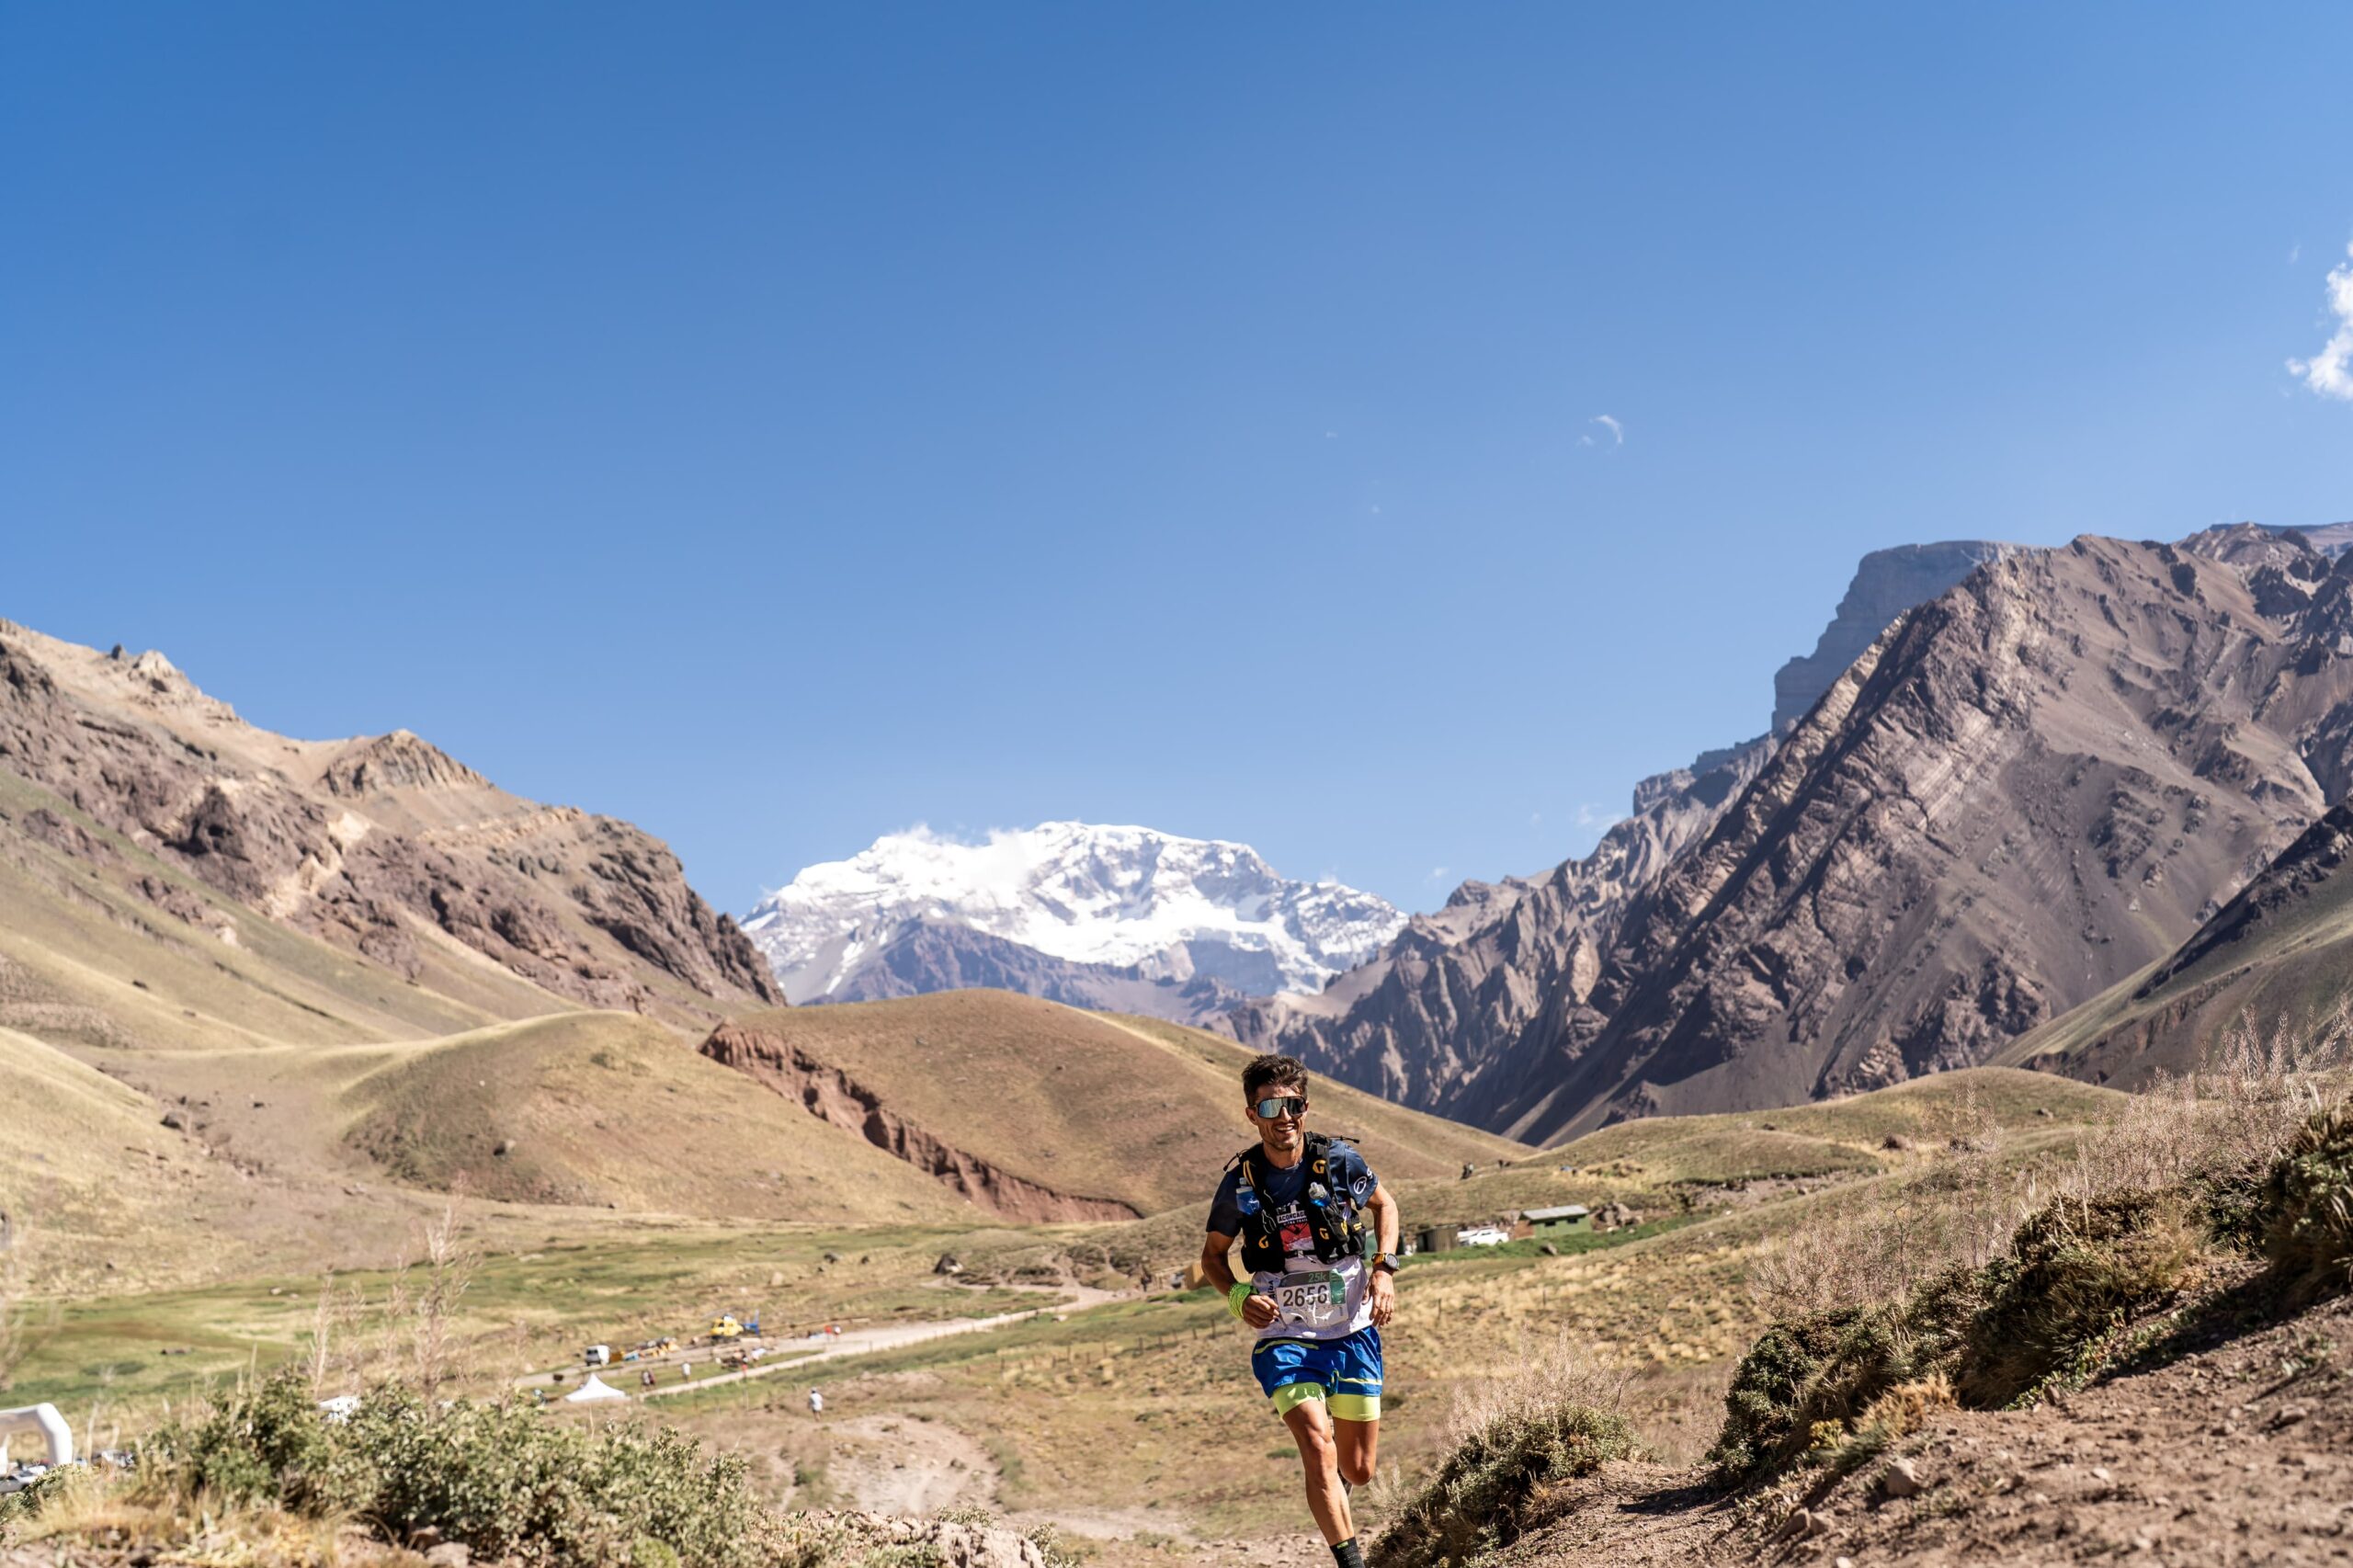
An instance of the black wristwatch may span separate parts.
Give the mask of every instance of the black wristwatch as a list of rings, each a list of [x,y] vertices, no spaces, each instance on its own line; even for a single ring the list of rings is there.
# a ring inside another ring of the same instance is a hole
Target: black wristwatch
[[[1395,1258],[1390,1255],[1383,1253],[1375,1255],[1368,1267],[1372,1270],[1384,1272],[1393,1275],[1398,1271],[1398,1264]]]

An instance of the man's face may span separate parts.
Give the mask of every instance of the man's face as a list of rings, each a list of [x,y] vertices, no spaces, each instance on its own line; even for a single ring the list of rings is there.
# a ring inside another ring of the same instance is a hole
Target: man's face
[[[1303,1141],[1303,1120],[1305,1107],[1305,1087],[1301,1083],[1277,1083],[1261,1087],[1245,1103],[1245,1114],[1266,1147],[1284,1153],[1301,1147]],[[1260,1114],[1271,1100],[1288,1102],[1271,1107],[1275,1113],[1272,1117]]]

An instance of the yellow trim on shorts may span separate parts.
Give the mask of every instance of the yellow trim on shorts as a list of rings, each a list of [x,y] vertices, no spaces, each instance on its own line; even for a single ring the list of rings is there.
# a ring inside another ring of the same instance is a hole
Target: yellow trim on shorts
[[[1268,1397],[1277,1415],[1283,1415],[1297,1405],[1313,1401],[1324,1403],[1333,1419],[1371,1423],[1381,1418],[1381,1396],[1377,1393],[1369,1395],[1331,1392],[1322,1382],[1303,1381],[1279,1386]]]
[[[1328,1392],[1323,1384],[1312,1381],[1300,1381],[1278,1386],[1268,1397],[1277,1415],[1282,1415],[1297,1405],[1311,1401],[1326,1401]]]

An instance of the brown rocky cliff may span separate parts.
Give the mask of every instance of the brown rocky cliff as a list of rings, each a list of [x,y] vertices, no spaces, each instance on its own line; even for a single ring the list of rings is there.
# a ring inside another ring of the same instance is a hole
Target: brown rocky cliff
[[[1016,1176],[952,1144],[904,1117],[841,1068],[823,1062],[773,1034],[729,1021],[717,1027],[699,1047],[701,1054],[736,1071],[802,1106],[810,1114],[864,1137],[872,1144],[914,1165],[988,1211],[1017,1222],[1116,1221],[1137,1218],[1136,1210],[1116,1200],[1062,1193]]]
[[[2325,778],[2343,778],[2353,665],[2328,628],[2353,595],[2353,582],[2327,574],[2322,594],[2282,618],[2261,613],[2247,579],[2228,565],[2176,547],[2089,539],[2000,561],[1905,619],[1841,678],[1704,841],[1668,872],[1581,1002],[1556,995],[1472,1109],[1486,1123],[1547,1141],[1620,1115],[1757,1108],[1869,1086],[1984,1060],[2012,1039],[2169,951],[2326,806]]]
[[[107,656],[0,621],[0,766],[55,793],[84,812],[254,910],[344,946],[409,978],[421,971],[421,942],[437,930],[556,994],[596,1006],[715,1014],[708,1003],[780,1000],[768,971],[739,930],[692,891],[669,849],[630,824],[516,799],[405,731],[355,743],[297,743],[254,728],[198,689],[160,654]]]
[[[1338,978],[1319,996],[1274,998],[1238,1008],[1219,1026],[1246,1042],[1291,1052],[1344,1080],[1427,1109],[1491,1124],[1545,1074],[1515,1063],[1524,1035],[1555,1036],[1564,1016],[1581,1007],[1628,919],[1679,858],[1706,835],[1768,760],[1777,736],[1789,731],[1898,615],[1951,587],[1978,566],[2016,548],[1989,541],[1963,540],[1877,551],[1863,559],[1812,653],[1790,660],[1775,677],[1775,718],[1767,736],[1702,756],[1690,767],[1644,779],[1634,790],[1633,815],[1608,831],[1591,854],[1540,878],[1464,886],[1443,912],[1416,918],[1377,960]]]
[[[1599,973],[1602,955],[1632,902],[1709,826],[1771,752],[1762,739],[1719,755],[1704,771],[1664,774],[1637,787],[1637,813],[1610,828],[1593,853],[1542,878],[1497,884],[1466,883],[1438,915],[1415,916],[1379,958],[1338,978],[1318,996],[1262,999],[1233,1011],[1218,1026],[1254,1047],[1296,1054],[1315,1069],[1402,1102],[1446,1113],[1479,1093],[1478,1085],[1553,996],[1582,997]]]
[[[1861,656],[1899,615],[1944,593],[1965,579],[1978,566],[2013,551],[2017,547],[1992,541],[1961,540],[1895,547],[1870,552],[1862,559],[1831,620],[1811,653],[1789,660],[1776,675],[1772,733],[1780,733],[1794,726],[1858,657]]]

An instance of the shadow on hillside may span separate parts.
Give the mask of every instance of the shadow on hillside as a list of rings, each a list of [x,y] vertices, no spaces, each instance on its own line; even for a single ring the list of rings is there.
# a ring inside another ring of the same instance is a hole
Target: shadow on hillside
[[[1712,1480],[1701,1480],[1664,1486],[1620,1502],[1619,1512],[1638,1515],[1675,1515],[1695,1511],[1730,1499],[1733,1494],[1733,1490]]]
[[[2252,1273],[2188,1305],[2165,1331],[2103,1372],[2099,1381],[2106,1381],[2154,1372],[2184,1359],[2215,1350],[2243,1337],[2292,1321],[2325,1302],[2300,1299],[2268,1269]],[[2291,1375],[2281,1386],[2296,1381]]]

